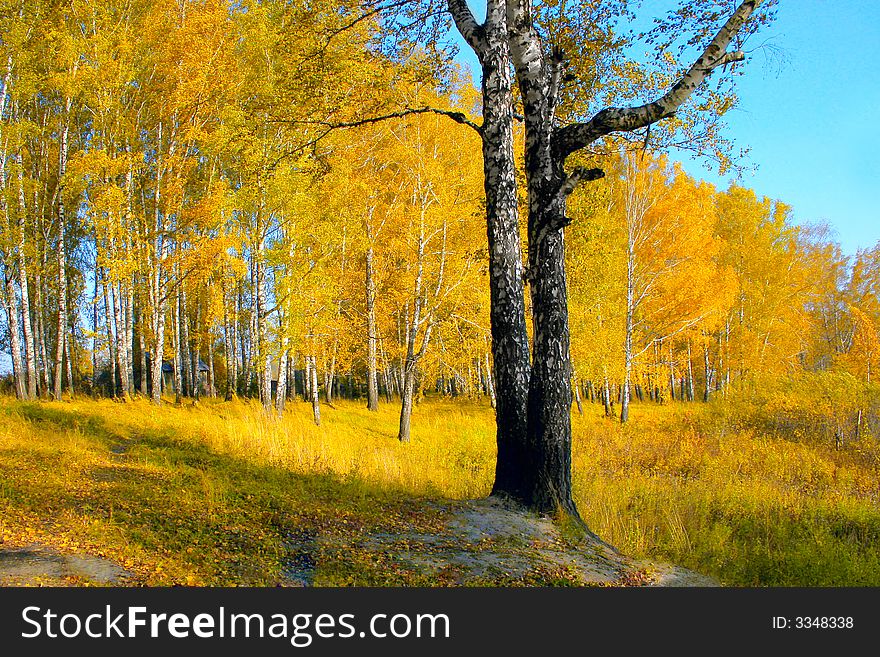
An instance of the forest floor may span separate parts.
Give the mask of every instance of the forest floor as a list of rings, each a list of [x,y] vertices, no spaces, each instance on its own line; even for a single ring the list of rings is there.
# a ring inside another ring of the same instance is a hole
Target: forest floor
[[[282,418],[267,417],[256,403],[209,400],[157,407],[146,401],[87,400],[24,403],[0,396],[0,585],[265,586],[437,586],[802,585],[878,585],[880,581],[880,452],[871,441],[843,449],[757,433],[730,415],[730,408],[710,405],[637,406],[629,426],[602,419],[600,408],[587,405],[584,417],[573,415],[575,500],[589,528],[615,549],[568,524],[513,509],[488,496],[494,467],[493,417],[487,403],[464,400],[424,400],[414,409],[412,442],[403,446],[395,439],[397,408],[388,403],[372,414],[356,402],[341,401],[323,411],[321,427],[313,425],[308,404],[294,403]]]
[[[632,560],[601,541],[570,531],[565,533],[549,518],[517,510],[497,499],[487,498],[478,500],[431,504],[432,511],[446,522],[434,532],[410,533],[377,532],[363,535],[324,537],[301,531],[292,531],[285,541],[287,553],[282,561],[281,577],[276,585],[299,587],[312,586],[320,563],[330,560],[374,562],[381,557],[398,570],[446,586],[556,585],[571,586],[719,586],[714,579],[677,566]],[[10,547],[0,544],[0,586],[135,586],[145,584],[138,577],[109,559],[82,553],[64,553],[50,546],[33,543],[22,547]]]
[[[550,518],[517,510],[497,499],[453,500],[407,494],[397,490],[367,490],[363,482],[336,478],[318,466],[307,476],[215,452],[170,427],[152,426],[125,415],[126,406],[109,403],[23,404],[3,399],[0,446],[0,585],[40,586],[209,584],[291,586],[338,585],[503,586],[556,585],[574,586],[713,585],[715,581],[678,568],[633,560],[574,527],[559,526]]]

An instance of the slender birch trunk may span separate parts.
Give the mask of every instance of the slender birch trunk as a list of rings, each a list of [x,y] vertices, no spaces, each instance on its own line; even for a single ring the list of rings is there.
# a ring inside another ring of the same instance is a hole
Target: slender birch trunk
[[[496,393],[495,391],[494,374],[490,364],[490,357],[488,351],[485,355],[485,363],[487,386],[488,392],[490,399],[490,404],[493,409],[497,409]]]
[[[367,249],[365,270],[366,284],[367,336],[367,408],[371,411],[378,411],[378,383],[377,372],[378,364],[377,359],[378,333],[375,310],[375,299],[376,293],[373,268],[374,253],[369,220],[367,226],[369,244]]]
[[[66,172],[67,164],[70,111],[72,104],[72,99],[67,97],[65,105],[64,124],[62,128],[60,140],[58,174],[59,180],[57,194],[58,240],[57,244],[58,292],[57,344],[55,357],[54,398],[60,401],[62,393],[62,370],[67,334],[67,269],[66,246],[66,225],[63,178]]]
[[[310,394],[314,420],[316,425],[320,426],[321,419],[320,414],[320,405],[316,357],[313,354],[310,358],[311,364]]]
[[[175,404],[180,404],[184,393],[183,386],[183,375],[181,359],[181,304],[180,289],[175,290],[175,304],[172,310],[172,336],[173,364],[174,374]]]
[[[10,337],[12,363],[16,397],[25,400],[27,392],[27,386],[25,378],[25,373],[22,366],[20,334],[19,325],[19,312],[13,280],[12,276],[7,276],[5,284],[4,307],[6,311]]]
[[[19,207],[18,248],[19,282],[21,298],[21,304],[24,357],[26,366],[27,380],[26,399],[36,399],[37,395],[36,346],[32,329],[28,283],[29,279],[26,252],[26,234],[27,230],[26,211],[23,176],[23,158],[19,153],[18,182],[18,203]]]
[[[116,380],[117,365],[118,361],[117,350],[117,343],[115,338],[112,308],[113,304],[111,298],[113,294],[113,287],[107,278],[106,274],[106,270],[102,269],[101,272],[107,338],[110,385],[110,396],[115,398],[118,392]]]
[[[279,359],[278,376],[275,404],[278,415],[282,417],[284,410],[287,397],[287,377],[289,352],[287,336],[282,332],[281,345],[281,351]]]

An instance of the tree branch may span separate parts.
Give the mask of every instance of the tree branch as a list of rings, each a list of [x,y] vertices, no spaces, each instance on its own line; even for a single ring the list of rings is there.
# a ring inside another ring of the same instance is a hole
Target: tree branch
[[[644,105],[627,108],[605,108],[587,122],[570,125],[558,131],[553,138],[554,153],[563,160],[572,153],[583,148],[603,136],[618,131],[633,131],[673,115],[714,69],[730,63],[743,60],[745,56],[741,51],[725,52],[731,41],[763,0],[744,0],[721,28],[700,56],[678,81],[661,97]]]
[[[387,114],[369,117],[353,121],[336,122],[319,120],[275,120],[279,122],[300,125],[309,125],[318,126],[323,129],[314,137],[279,156],[272,164],[272,168],[276,167],[284,160],[314,147],[334,130],[355,128],[413,115],[431,113],[448,117],[456,122],[469,127],[482,137],[482,127],[467,118],[465,114],[459,111],[442,109],[428,106],[418,108],[408,108]]]
[[[596,168],[589,169],[582,167],[577,167],[569,174],[566,177],[560,188],[560,193],[567,197],[573,192],[577,185],[583,182],[587,182],[597,180],[604,177],[605,173],[602,169]]]
[[[417,114],[432,113],[448,117],[456,122],[467,126],[475,130],[478,134],[482,134],[482,127],[468,119],[464,113],[456,110],[447,110],[429,106],[413,108],[408,107],[394,112],[351,121],[343,121],[337,122],[322,120],[278,120],[284,123],[319,126],[331,131],[337,129],[345,129],[359,127]],[[321,137],[327,133],[321,133]]]
[[[476,20],[465,0],[447,0],[447,4],[448,10],[458,30],[468,45],[477,53],[481,53],[485,46],[484,29]]]

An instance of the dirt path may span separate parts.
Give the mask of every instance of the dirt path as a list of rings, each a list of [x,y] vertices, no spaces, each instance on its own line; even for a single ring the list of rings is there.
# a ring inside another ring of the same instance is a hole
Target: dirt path
[[[33,544],[25,547],[0,549],[0,586],[71,586],[94,585],[124,585],[129,573],[111,561],[90,555],[82,554],[65,555],[47,546]]]

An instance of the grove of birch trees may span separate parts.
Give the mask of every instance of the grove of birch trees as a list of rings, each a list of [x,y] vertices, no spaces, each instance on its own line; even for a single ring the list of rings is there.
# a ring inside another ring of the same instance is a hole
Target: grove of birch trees
[[[447,8],[483,66],[480,88],[452,62],[434,37],[387,45],[389,22],[381,23],[383,5],[206,0],[2,1],[0,12],[0,245],[3,305],[1,347],[8,356],[11,388],[20,399],[62,399],[74,395],[143,396],[160,403],[204,396],[258,398],[268,413],[281,414],[295,398],[311,404],[316,424],[337,397],[360,399],[373,411],[385,402],[401,405],[399,440],[410,441],[410,415],[423,394],[485,397],[499,412],[499,463],[503,419],[511,432],[524,432],[527,394],[536,414],[548,412],[547,394],[564,406],[601,403],[605,414],[626,423],[633,402],[706,401],[768,376],[839,369],[869,383],[880,358],[880,246],[846,257],[826,227],[794,225],[789,207],[736,185],[721,191],[690,176],[661,152],[682,133],[711,144],[721,158],[725,147],[710,120],[698,136],[687,97],[711,72],[741,60],[740,51],[722,54],[757,3],[742,3],[684,77],[638,75],[606,59],[620,44],[613,32],[577,51],[585,26],[603,20],[600,3],[576,17],[491,1],[481,26],[454,1]],[[564,85],[566,69],[594,81],[610,70],[623,82],[594,88],[586,101]],[[393,18],[404,36],[418,23],[431,33],[435,13],[426,5]],[[593,104],[634,97],[637,85],[659,101],[591,115]],[[718,118],[730,107],[725,95],[713,92],[700,98],[700,110]],[[583,163],[567,175],[562,167],[569,156]],[[674,123],[667,133],[650,125],[666,119]],[[628,141],[612,134],[643,129]],[[558,181],[550,197],[541,180]],[[550,77],[534,79],[535,64]],[[516,357],[499,362],[503,348]]]

